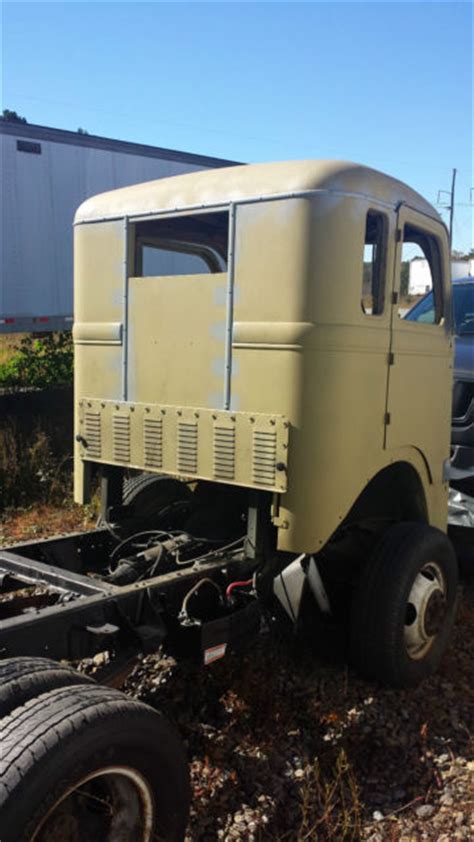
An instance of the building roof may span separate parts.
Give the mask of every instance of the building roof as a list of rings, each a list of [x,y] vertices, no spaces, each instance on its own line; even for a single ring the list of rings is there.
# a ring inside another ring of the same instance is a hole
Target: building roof
[[[402,201],[433,218],[441,219],[433,207],[420,195],[401,182],[375,170],[356,163],[327,160],[308,160],[238,166],[214,170],[209,170],[166,178],[131,186],[92,197],[82,204],[76,214],[75,223],[96,221],[100,219],[130,217],[182,209],[224,205],[233,202],[311,191],[320,191],[344,194],[364,195],[395,209]]]
[[[223,167],[231,165],[238,165],[240,162],[203,155],[178,151],[160,147],[108,138],[33,124],[0,120],[0,134],[12,135],[19,139],[29,139],[99,149],[106,151],[122,153],[185,163],[206,167]]]

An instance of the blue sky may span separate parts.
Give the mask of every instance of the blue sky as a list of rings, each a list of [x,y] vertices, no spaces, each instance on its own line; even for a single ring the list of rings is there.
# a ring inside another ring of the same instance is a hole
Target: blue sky
[[[472,173],[472,9],[470,3],[442,2],[402,2],[254,3],[7,2],[3,4],[2,51],[2,105],[25,115],[29,122],[75,130],[80,126],[96,134],[244,161],[259,161],[304,158],[343,158],[368,164],[403,179],[434,203],[439,189],[449,190],[453,166],[459,170],[453,246],[466,251],[473,243],[471,195]]]

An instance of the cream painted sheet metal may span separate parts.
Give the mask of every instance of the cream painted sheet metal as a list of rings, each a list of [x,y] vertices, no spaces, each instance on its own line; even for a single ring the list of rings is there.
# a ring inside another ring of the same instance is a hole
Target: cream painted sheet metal
[[[73,329],[73,337],[75,344],[107,344],[120,345],[122,342],[122,322],[75,322]]]
[[[368,197],[377,197],[379,201],[395,209],[400,203],[405,203],[434,218],[440,219],[433,207],[421,196],[406,185],[380,172],[353,162],[330,160],[306,160],[246,165],[194,173],[162,179],[100,194],[89,199],[80,206],[76,213],[75,225],[107,219],[140,216],[195,208],[199,209],[271,198],[275,198],[315,191],[321,191],[342,195],[351,194]]]
[[[241,412],[126,402],[102,401],[85,397],[79,400],[78,430],[80,438],[80,456],[82,460],[112,464],[173,475],[220,482],[276,492],[285,492],[287,488],[287,472],[289,423],[283,415]]]

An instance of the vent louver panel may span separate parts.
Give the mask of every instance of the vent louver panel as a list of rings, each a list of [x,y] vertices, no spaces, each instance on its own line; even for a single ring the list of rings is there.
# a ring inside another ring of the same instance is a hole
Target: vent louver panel
[[[289,442],[291,423],[284,415],[184,406],[177,406],[82,397],[77,400],[76,422],[78,446],[75,456],[82,462],[96,462],[184,478],[207,481],[268,491],[272,493],[285,493],[288,489]]]
[[[198,427],[196,422],[178,422],[178,444],[177,463],[178,471],[184,474],[196,474],[198,470],[197,448],[198,444]]]
[[[113,451],[114,459],[122,464],[130,461],[130,417],[123,415],[113,415]]]
[[[231,428],[217,425],[214,429],[213,456],[214,462],[214,474],[217,479],[232,480],[235,478],[235,427]]]
[[[101,417],[99,412],[86,411],[84,415],[84,434],[87,444],[87,453],[89,457],[101,458]]]
[[[147,418],[144,422],[144,462],[146,467],[155,468],[162,468],[163,464],[163,424],[161,419],[153,419]]]
[[[277,443],[276,431],[263,431],[255,430],[253,434],[253,480],[255,484],[260,485],[275,486]]]

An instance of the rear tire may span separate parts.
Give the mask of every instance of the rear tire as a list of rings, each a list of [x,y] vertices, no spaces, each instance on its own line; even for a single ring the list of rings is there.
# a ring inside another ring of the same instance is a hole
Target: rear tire
[[[25,657],[16,657],[0,661],[0,718],[8,715],[16,708],[22,706],[31,699],[50,690],[61,687],[86,684],[91,685],[93,681],[72,668],[51,660],[43,658]]]
[[[2,754],[0,762],[0,839],[4,842],[116,842],[181,842],[186,828],[189,805],[189,785],[187,767],[181,743],[171,726],[153,709],[115,690],[95,686],[62,688],[40,695],[2,721]]]
[[[456,557],[450,541],[444,533],[425,524],[402,522],[392,526],[383,534],[361,574],[353,596],[349,647],[351,662],[363,675],[397,687],[416,685],[435,671],[446,648],[454,622],[458,574]]]

